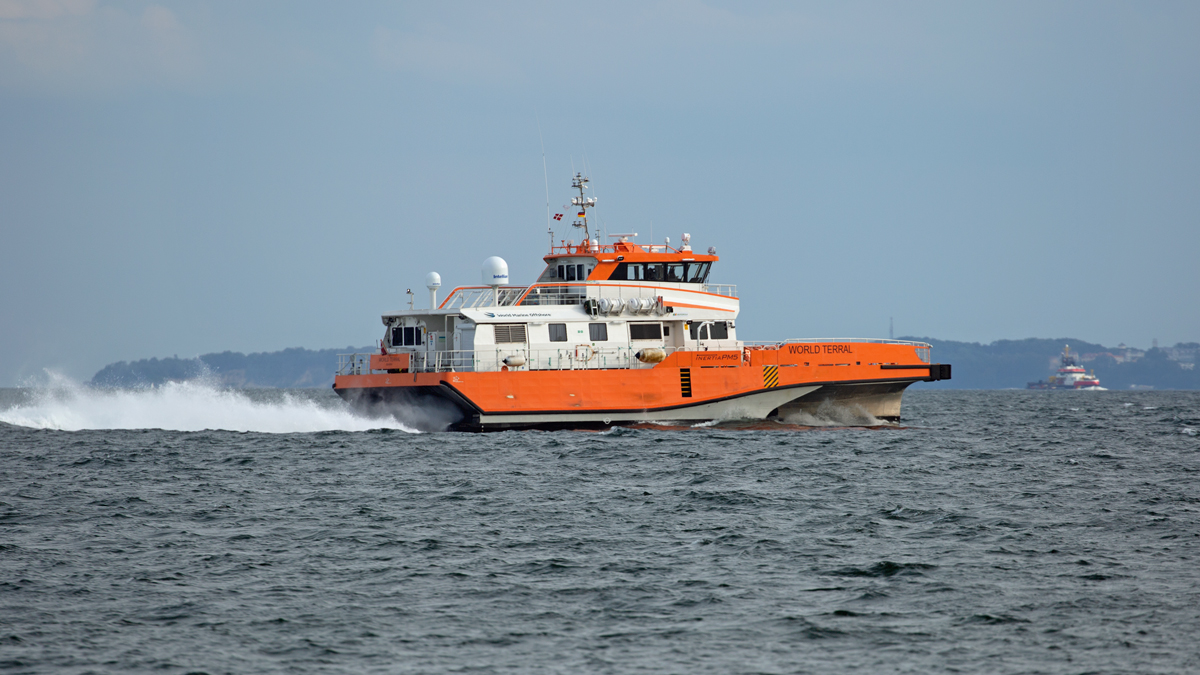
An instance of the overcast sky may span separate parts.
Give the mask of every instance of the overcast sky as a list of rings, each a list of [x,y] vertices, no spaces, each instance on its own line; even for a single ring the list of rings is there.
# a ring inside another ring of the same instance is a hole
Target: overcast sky
[[[974,341],[1061,336],[1144,347],[1200,338],[1200,2],[707,3],[688,1],[493,3],[110,2],[103,0],[0,0],[0,385],[17,385],[50,369],[84,380],[110,361],[234,350],[244,352],[370,344],[382,334],[379,314],[405,306],[406,287],[424,299],[423,276],[436,269],[449,287],[479,283],[479,263],[492,254],[508,259],[515,284],[531,282],[547,246],[543,140],[553,209],[562,213],[573,168],[591,174],[599,222],[610,232],[637,231],[643,243],[690,232],[695,246],[722,255],[710,280],[737,284],[743,303],[738,336],[748,340],[833,336],[887,337],[889,316],[898,334]],[[579,236],[557,223],[559,239]]]

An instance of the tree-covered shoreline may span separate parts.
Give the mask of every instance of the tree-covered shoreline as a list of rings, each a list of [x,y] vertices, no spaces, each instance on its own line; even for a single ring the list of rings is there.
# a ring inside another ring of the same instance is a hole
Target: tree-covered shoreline
[[[290,348],[279,351],[246,354],[230,351],[206,354],[191,359],[174,357],[144,359],[131,362],[123,361],[111,364],[98,371],[91,381],[93,386],[120,387],[153,386],[168,382],[208,378],[226,386],[276,388],[315,388],[332,386],[338,353],[372,351],[369,347],[346,347],[337,349],[312,350],[301,348]]]

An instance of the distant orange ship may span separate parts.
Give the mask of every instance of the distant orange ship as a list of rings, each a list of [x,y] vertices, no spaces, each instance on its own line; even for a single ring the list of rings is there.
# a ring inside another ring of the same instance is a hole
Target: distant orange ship
[[[832,405],[881,420],[899,421],[903,391],[914,382],[950,379],[951,365],[930,362],[930,344],[878,339],[806,339],[767,343],[744,342],[737,338],[738,299],[735,286],[708,283],[711,268],[719,260],[713,247],[705,255],[694,252],[686,233],[679,248],[633,243],[634,234],[609,235],[617,240],[604,246],[590,237],[586,212],[596,201],[586,196],[588,179],[576,173],[572,184],[583,241],[552,244],[541,276],[531,286],[509,286],[507,264],[497,257],[484,262],[484,286],[457,287],[439,306],[435,300],[441,277],[429,274],[430,309],[401,311],[382,315],[386,331],[377,354],[342,354],[333,389],[351,404],[366,408],[418,406],[433,400],[452,403],[462,417],[452,428],[462,430],[585,428],[651,422],[786,418],[795,413],[818,414]]]

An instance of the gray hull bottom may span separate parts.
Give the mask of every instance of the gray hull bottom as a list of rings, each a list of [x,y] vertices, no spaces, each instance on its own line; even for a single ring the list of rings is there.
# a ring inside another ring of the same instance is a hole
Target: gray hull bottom
[[[774,412],[773,417],[785,422],[803,424],[809,420],[857,425],[869,425],[881,421],[896,422],[900,420],[902,398],[904,391],[912,381],[899,382],[823,385],[816,390],[795,399],[781,406]]]

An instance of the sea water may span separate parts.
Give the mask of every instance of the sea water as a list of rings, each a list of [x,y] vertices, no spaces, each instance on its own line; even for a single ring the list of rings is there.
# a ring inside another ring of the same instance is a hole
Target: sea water
[[[106,392],[67,387],[0,391],[0,670],[16,673],[579,673],[826,673],[831,672],[1200,673],[1200,392],[911,391],[905,398],[902,424],[865,427],[752,424],[658,425],[599,432],[416,433],[395,419],[362,419],[326,391],[233,391],[183,383],[150,390]]]

